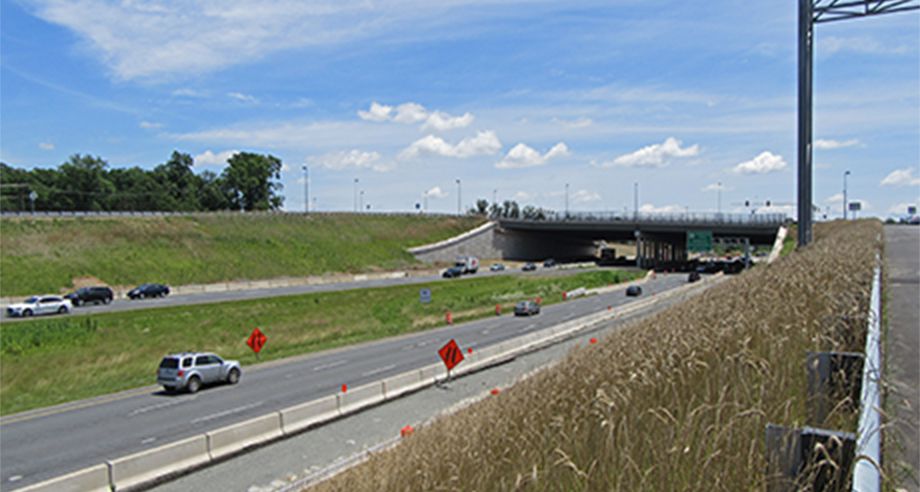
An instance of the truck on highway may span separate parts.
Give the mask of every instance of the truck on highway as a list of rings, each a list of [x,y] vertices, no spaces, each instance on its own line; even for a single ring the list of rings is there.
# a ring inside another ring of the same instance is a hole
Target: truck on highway
[[[474,274],[478,271],[479,261],[477,257],[471,256],[461,256],[456,258],[455,266],[461,269],[463,274]]]

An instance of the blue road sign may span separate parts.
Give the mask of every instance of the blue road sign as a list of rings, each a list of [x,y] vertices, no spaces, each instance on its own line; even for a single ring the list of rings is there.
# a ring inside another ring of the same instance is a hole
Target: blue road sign
[[[430,289],[426,288],[422,288],[419,292],[420,296],[420,302],[426,304],[431,302],[431,293]]]

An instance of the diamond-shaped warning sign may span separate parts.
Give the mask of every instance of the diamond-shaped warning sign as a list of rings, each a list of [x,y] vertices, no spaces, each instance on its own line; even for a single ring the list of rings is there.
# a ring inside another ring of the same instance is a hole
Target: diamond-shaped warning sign
[[[464,360],[463,354],[455,340],[451,339],[448,343],[443,346],[438,352],[449,372],[457,365]]]
[[[260,352],[264,345],[267,341],[267,337],[256,327],[253,331],[249,337],[247,341],[247,345],[257,354]]]

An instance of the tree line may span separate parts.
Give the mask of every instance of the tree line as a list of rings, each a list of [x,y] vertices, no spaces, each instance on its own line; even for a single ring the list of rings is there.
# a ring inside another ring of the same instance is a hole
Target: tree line
[[[228,159],[228,164],[219,175],[211,171],[193,172],[194,160],[190,154],[174,151],[167,161],[148,171],[139,167],[123,168],[110,168],[104,159],[88,155],[75,154],[55,169],[22,169],[0,162],[0,212],[33,211],[40,211],[166,211],[277,210],[283,205],[281,177],[282,161],[275,156],[244,152],[237,153]]]

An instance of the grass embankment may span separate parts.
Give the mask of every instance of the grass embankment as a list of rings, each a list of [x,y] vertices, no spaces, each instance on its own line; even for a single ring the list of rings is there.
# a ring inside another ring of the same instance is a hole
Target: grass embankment
[[[501,304],[506,314],[518,300],[542,296],[545,304],[560,301],[561,292],[583,286],[592,287],[631,280],[641,273],[604,270],[564,276],[507,276],[464,279],[430,284],[432,303],[419,303],[419,285],[331,292],[238,302],[154,309],[69,318],[47,318],[0,325],[0,413],[5,414],[152,384],[155,369],[163,354],[187,350],[208,350],[250,365],[257,360],[244,342],[254,327],[259,327],[269,338],[261,354],[262,362],[426,329],[443,325],[446,311],[451,310],[457,322],[494,315],[494,304]]]
[[[189,216],[149,217],[3,219],[0,224],[0,296],[57,292],[73,287],[75,279],[89,277],[112,286],[132,286],[145,282],[159,282],[176,285],[314,275],[335,272],[358,272],[407,268],[418,264],[405,248],[445,239],[473,228],[484,221],[481,217],[388,216],[367,214],[255,215],[225,214],[202,214]]]
[[[805,424],[806,351],[861,350],[862,342],[841,324],[841,315],[851,316],[864,326],[880,225],[875,220],[846,224],[819,225],[817,241],[808,248],[719,284],[697,298],[625,327],[598,343],[575,349],[562,363],[485,400],[418,431],[399,446],[316,487],[318,491],[395,490],[669,490],[765,490],[764,427],[769,422],[795,427]],[[852,411],[833,415],[826,427],[855,432]]]

